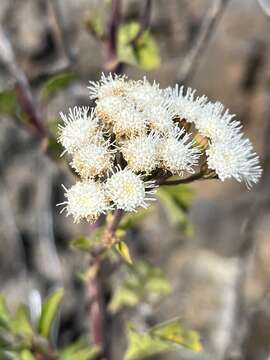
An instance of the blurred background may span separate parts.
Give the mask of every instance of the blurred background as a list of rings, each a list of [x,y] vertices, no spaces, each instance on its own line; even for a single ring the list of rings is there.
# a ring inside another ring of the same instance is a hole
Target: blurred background
[[[123,64],[121,70],[131,78],[138,79],[145,75],[151,80],[156,80],[164,87],[183,82],[197,89],[199,95],[205,94],[212,100],[223,102],[241,121],[262,160],[264,172],[261,182],[250,191],[235,182],[204,181],[193,184],[186,190],[191,201],[188,212],[188,225],[177,226],[162,205],[157,203],[154,209],[129,234],[129,243],[134,257],[145,259],[160,267],[172,284],[173,292],[153,305],[143,303],[135,309],[119,313],[107,326],[113,360],[121,359],[127,341],[124,336],[119,337],[119,330],[129,318],[140,324],[150,325],[177,316],[188,326],[201,334],[204,346],[203,354],[163,355],[159,359],[230,359],[261,360],[270,358],[270,166],[270,32],[269,1],[243,0],[220,1],[216,0],[152,0],[150,22],[147,18],[146,0],[124,0],[121,22],[142,21],[155,41],[150,57],[143,64]],[[79,104],[89,104],[87,85],[89,80],[98,80],[102,71],[115,69],[115,59],[102,42],[103,30],[111,20],[111,1],[93,0],[1,0],[0,7],[0,113],[0,292],[4,294],[11,309],[22,301],[29,304],[33,315],[39,311],[41,299],[56,287],[64,285],[66,294],[59,326],[59,343],[66,344],[85,332],[87,325],[84,314],[84,287],[77,274],[85,265],[84,255],[70,251],[69,241],[89,232],[88,225],[73,225],[72,219],[60,215],[56,204],[63,200],[62,183],[68,186],[74,182],[66,167],[52,160],[44,150],[43,126],[53,132],[60,112]],[[34,121],[20,121],[18,115],[11,112],[14,86],[22,108]],[[16,85],[18,81],[31,90],[30,111],[27,95]],[[64,73],[60,89],[54,90],[53,77]],[[8,109],[2,107],[8,93]],[[114,287],[114,280],[110,280],[107,288]],[[43,127],[34,122],[38,118]],[[51,155],[56,147],[50,146]]]

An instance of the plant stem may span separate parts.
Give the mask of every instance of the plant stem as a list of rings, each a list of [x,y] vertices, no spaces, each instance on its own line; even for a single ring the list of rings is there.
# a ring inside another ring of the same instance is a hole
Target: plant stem
[[[106,71],[109,71],[117,73],[121,72],[121,64],[118,63],[117,56],[117,37],[118,31],[121,21],[121,14],[122,0],[112,0],[111,11],[111,16],[110,21],[108,27],[108,37],[106,43],[106,58],[104,67]]]
[[[186,184],[202,178],[202,174],[203,173],[199,172],[195,174],[183,179],[169,180],[161,182],[159,185],[172,186],[173,186],[181,184]]]
[[[90,338],[91,344],[101,347],[100,359],[104,355],[105,349],[104,347],[105,343],[105,336],[104,325],[106,318],[106,314],[103,297],[103,293],[101,283],[100,269],[102,265],[102,255],[106,250],[108,246],[103,246],[95,250],[91,251],[90,256],[90,261],[89,265],[93,270],[93,274],[89,278],[87,285],[87,295],[89,302],[89,310],[88,314],[89,322],[90,334]],[[115,210],[112,222],[108,224],[107,228],[104,233],[103,243],[107,244],[111,241],[124,214],[124,211],[120,210]]]

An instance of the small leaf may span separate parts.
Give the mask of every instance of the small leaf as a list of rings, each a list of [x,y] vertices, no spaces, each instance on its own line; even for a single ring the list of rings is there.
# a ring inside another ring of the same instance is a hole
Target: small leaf
[[[159,268],[152,265],[144,261],[139,261],[131,266],[129,265],[127,270],[127,274],[121,286],[117,288],[113,295],[112,299],[109,305],[109,309],[113,314],[120,310],[124,307],[131,307],[135,306],[140,302],[147,301],[153,298],[157,299],[161,296],[169,294],[171,291],[171,286],[161,270]]]
[[[16,312],[15,316],[12,320],[11,324],[12,328],[14,334],[29,338],[33,336],[33,331],[29,321],[29,315],[28,308],[24,304],[20,304]]]
[[[159,337],[161,339],[171,341],[175,343],[191,350],[195,352],[199,352],[202,350],[202,346],[200,340],[199,334],[194,331],[188,330],[184,330],[178,318],[174,320],[160,324],[152,328],[149,332],[151,335]]]
[[[124,241],[120,241],[115,244],[115,247],[122,257],[127,263],[132,264],[132,260],[129,251],[129,249],[127,245]]]
[[[86,340],[82,338],[67,347],[60,353],[60,357],[59,360],[90,360],[94,358],[100,353],[100,350],[98,346],[91,347],[87,344]]]
[[[94,230],[93,230],[89,237],[83,237],[83,236],[77,239],[72,240],[70,243],[71,248],[76,250],[87,251],[88,251],[94,246],[101,242],[102,237],[104,233],[104,226],[102,226],[98,228]]]
[[[158,48],[156,43],[154,39],[151,34],[147,31],[143,32],[134,44],[131,44],[134,39],[138,33],[141,25],[137,22],[133,21],[120,26],[118,33],[117,50],[118,57],[120,61],[131,64],[140,66],[145,70],[152,70],[156,68],[160,65],[160,57]]]
[[[8,90],[0,92],[0,113],[4,113],[12,115],[15,115],[17,110],[17,100],[15,90]]]
[[[140,300],[140,297],[134,290],[130,289],[124,287],[116,290],[111,301],[109,305],[109,308],[110,312],[114,314],[124,307],[133,307],[139,304]]]
[[[128,332],[128,338],[129,344],[123,360],[142,360],[151,356],[160,354],[164,352],[180,350],[175,344],[171,344],[154,337],[146,333],[142,334],[138,333],[133,327],[129,327]]]
[[[89,250],[93,244],[93,240],[92,242],[89,238],[81,237],[80,238],[72,240],[70,243],[71,248],[77,250],[85,251],[89,251]]]
[[[78,79],[78,75],[72,72],[67,72],[59,74],[53,76],[43,84],[41,91],[41,97],[43,100],[47,100],[51,97],[54,96],[57,92],[62,90],[69,86],[71,83]]]
[[[11,315],[6,305],[5,299],[3,295],[0,295],[0,328],[3,327],[6,329],[11,329],[10,322],[11,324]]]
[[[49,337],[53,322],[57,313],[59,306],[64,294],[64,290],[62,288],[55,291],[55,292],[48,296],[43,305],[41,315],[39,320],[38,329],[39,333],[43,336],[47,338]]]
[[[199,336],[196,332],[184,330],[178,320],[174,320],[160,324],[154,327],[147,332],[141,334],[136,331],[134,327],[130,326],[128,330],[128,334],[129,344],[128,349],[123,360],[141,360],[151,356],[157,355],[164,352],[175,351],[180,351],[184,347],[196,352],[202,351],[202,347],[200,341]]]
[[[29,350],[23,350],[21,353],[21,360],[34,360],[36,359]]]
[[[170,187],[160,187],[157,192],[157,196],[161,202],[165,209],[169,219],[172,225],[180,229],[185,235],[189,236],[193,236],[193,230],[192,225],[189,220],[187,216],[187,212],[193,197],[193,193],[189,186],[184,186],[180,186]]]
[[[98,13],[97,11],[91,11],[87,16],[85,22],[86,27],[93,35],[99,39],[102,39],[104,36],[104,32],[103,25],[101,17]]]

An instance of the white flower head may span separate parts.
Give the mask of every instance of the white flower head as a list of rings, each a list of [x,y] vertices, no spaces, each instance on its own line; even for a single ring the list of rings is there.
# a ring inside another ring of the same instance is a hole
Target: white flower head
[[[194,173],[194,167],[198,165],[198,160],[201,154],[199,150],[191,139],[189,134],[185,133],[184,129],[179,130],[176,126],[174,131],[165,138],[160,144],[160,157],[163,167],[167,170],[176,175],[177,174],[182,176],[184,172],[190,173]]]
[[[190,88],[185,89],[184,86],[179,87],[178,83],[174,88],[168,88],[164,91],[170,103],[171,110],[175,117],[179,118],[188,122],[193,122],[196,124],[197,120],[201,115],[202,110],[207,103],[207,96],[202,96],[200,97],[195,95],[196,91]]]
[[[212,143],[217,141],[220,142],[226,141],[230,138],[240,133],[241,127],[240,123],[233,119],[235,115],[229,113],[219,101],[215,103],[209,103],[205,106],[203,108],[200,115],[195,123],[195,127],[196,127],[200,134],[210,139]]]
[[[133,101],[136,105],[139,110],[144,110],[147,106],[151,104],[154,105],[158,105],[163,99],[162,91],[159,87],[159,84],[154,81],[152,85],[144,76],[143,81],[131,82],[127,92],[127,97]]]
[[[107,142],[96,139],[97,140],[86,145],[78,150],[74,155],[71,165],[79,175],[83,178],[89,178],[97,176],[101,176],[110,169],[111,169],[112,165],[113,151],[109,148],[110,144],[107,140]]]
[[[158,144],[160,140],[158,136],[153,131],[147,135],[144,135],[125,141],[121,148],[123,155],[128,164],[128,167],[135,172],[144,172],[149,174],[157,167],[159,163],[158,152]]]
[[[134,211],[140,207],[146,208],[149,205],[145,202],[152,199],[146,196],[153,193],[153,183],[149,182],[144,182],[139,175],[137,175],[129,169],[125,168],[124,170],[119,169],[107,180],[106,185],[106,190],[109,198],[115,205],[117,209],[122,209],[126,211]],[[147,186],[151,189],[146,189]]]
[[[98,129],[98,120],[96,117],[95,110],[91,109],[90,115],[89,112],[89,107],[74,107],[73,109],[69,108],[69,112],[67,115],[61,112],[60,115],[63,121],[64,121],[64,125],[60,125],[59,128],[60,135],[58,140],[64,147],[66,152],[72,154],[76,151],[82,146],[91,140],[93,136],[97,133]]]
[[[96,110],[97,115],[98,117],[107,127],[112,125],[114,121],[116,114],[127,106],[127,102],[123,97],[115,96],[111,96],[113,95],[104,97],[97,101]]]
[[[139,112],[132,104],[127,104],[127,106],[119,111],[117,114],[115,114],[113,126],[113,131],[117,137],[124,137],[128,138],[142,134],[146,131],[146,120],[142,112]]]
[[[125,95],[127,91],[129,86],[127,82],[126,81],[127,77],[125,75],[121,76],[120,75],[112,74],[111,73],[107,76],[103,73],[102,73],[100,81],[94,82],[96,81],[90,81],[90,84],[88,88],[89,90],[90,95],[90,99],[94,99],[98,98],[99,99],[104,98],[104,97],[113,95],[116,96],[123,96]]]
[[[173,130],[174,124],[173,119],[173,115],[168,108],[167,105],[166,101],[163,100],[159,105],[150,104],[144,109],[143,113],[148,124],[151,129],[158,132],[163,135],[168,133]]]
[[[67,215],[73,215],[75,223],[79,223],[83,219],[91,223],[95,222],[101,214],[105,213],[106,211],[111,210],[102,184],[91,180],[83,182],[78,182],[69,189],[64,188],[66,192],[64,196],[68,199],[66,201],[57,205],[65,205],[62,211],[66,210]]]
[[[207,152],[206,150],[208,167],[214,170],[220,179],[223,181],[230,178],[235,178],[239,182],[244,182],[248,188],[251,188],[254,183],[257,183],[262,173],[262,169],[259,163],[259,159],[255,152],[249,139],[245,139],[240,135],[223,142],[217,142],[210,144]]]

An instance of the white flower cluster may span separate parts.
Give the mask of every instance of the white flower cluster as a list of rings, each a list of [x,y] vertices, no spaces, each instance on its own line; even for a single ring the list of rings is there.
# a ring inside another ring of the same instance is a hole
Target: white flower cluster
[[[207,97],[196,97],[194,90],[176,87],[162,90],[156,82],[152,84],[146,80],[132,81],[123,76],[112,75],[106,76],[102,74],[101,81],[89,83],[90,99],[95,99],[96,107],[91,110],[87,107],[77,107],[70,109],[67,115],[61,113],[64,125],[60,126],[59,140],[71,158],[70,164],[81,180],[69,189],[65,189],[66,200],[62,203],[68,214],[73,215],[75,223],[85,219],[90,222],[94,222],[102,214],[114,209],[121,209],[127,211],[134,211],[139,207],[147,207],[147,202],[155,191],[156,183],[161,175],[167,177],[174,175],[182,176],[194,172],[199,166],[206,165],[222,180],[233,177],[239,181],[243,181],[249,186],[258,181],[262,171],[250,142],[242,137],[240,124],[224,108],[222,104],[208,102]],[[200,135],[207,142],[207,146],[203,148],[196,144],[196,135]]]

